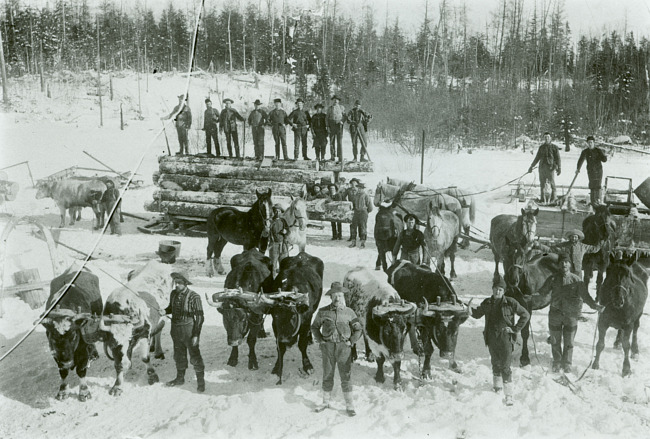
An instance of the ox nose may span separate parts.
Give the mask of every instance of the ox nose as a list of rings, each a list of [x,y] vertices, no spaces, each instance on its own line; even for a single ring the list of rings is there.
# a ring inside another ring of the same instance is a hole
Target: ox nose
[[[228,342],[228,345],[232,347],[236,347],[241,345],[243,342],[243,338],[240,339],[233,340],[229,340]]]
[[[449,351],[441,351],[440,353],[440,357],[444,359],[450,359],[453,357],[453,353]]]
[[[389,355],[389,362],[403,361],[404,353],[402,352],[398,353],[393,353]]]

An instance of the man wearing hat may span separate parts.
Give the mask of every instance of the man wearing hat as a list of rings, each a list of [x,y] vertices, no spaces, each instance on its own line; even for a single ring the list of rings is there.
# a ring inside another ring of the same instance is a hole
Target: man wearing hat
[[[354,311],[346,306],[345,294],[350,292],[339,282],[332,282],[330,290],[325,294],[331,298],[331,304],[319,309],[314,318],[311,328],[313,339],[320,345],[323,361],[323,378],[322,382],[323,400],[322,405],[315,410],[319,413],[329,407],[334,383],[334,374],[337,366],[346,404],[346,411],[349,416],[356,416],[353,404],[352,386],[350,381],[352,360],[351,353],[351,347],[358,341],[362,334],[362,325]]]
[[[259,160],[263,159],[264,155],[264,126],[267,122],[267,113],[261,108],[262,104],[260,100],[256,99],[254,103],[255,109],[248,115],[248,122],[251,128],[254,146],[255,158]]]
[[[392,250],[393,260],[396,261],[401,248],[401,259],[407,260],[418,266],[422,261],[429,261],[426,244],[423,233],[415,228],[417,218],[412,214],[409,213],[403,218],[406,225],[406,229],[400,231],[394,247]],[[420,257],[420,249],[422,249],[422,260]]]
[[[289,123],[292,125],[292,129],[294,133],[294,160],[298,159],[300,145],[302,144],[302,156],[304,160],[310,160],[307,153],[307,136],[311,122],[311,117],[308,111],[304,110],[304,102],[302,98],[298,98],[296,102],[297,108],[292,111],[288,118]]]
[[[357,99],[354,106],[347,114],[346,118],[348,122],[352,141],[354,161],[358,161],[358,157],[357,140],[360,140],[361,144],[361,161],[369,161],[365,157],[367,154],[367,140],[366,133],[368,124],[372,118],[370,114],[361,109],[361,102]]]
[[[365,242],[367,238],[367,229],[368,215],[373,209],[373,203],[359,179],[355,178],[350,180],[351,187],[348,191],[347,196],[348,201],[352,202],[353,206],[353,217],[350,230],[350,241],[352,241],[349,247],[352,248],[356,247],[356,238],[358,233],[360,240],[360,248],[365,248]]]
[[[286,130],[285,126],[288,122],[288,117],[282,106],[282,101],[279,97],[274,100],[274,109],[269,113],[268,120],[272,128],[272,132],[275,144],[275,158],[276,160],[280,158],[280,143],[282,146],[282,155],[284,160],[288,160],[288,156],[286,140]]]
[[[288,225],[285,219],[280,216],[284,212],[284,208],[279,204],[277,203],[272,207],[273,215],[269,232],[269,256],[273,265],[273,277],[277,274],[279,268],[279,264],[284,258],[288,256],[288,246],[286,240],[286,236],[288,233]]]
[[[188,132],[192,123],[192,115],[186,98],[184,94],[178,95],[179,102],[168,115],[161,117],[161,120],[167,120],[176,115],[174,120],[179,142],[179,150],[176,155],[188,154]]]
[[[597,305],[589,294],[586,286],[577,275],[571,273],[571,261],[568,254],[564,253],[558,257],[561,272],[550,276],[537,293],[542,296],[551,295],[549,314],[549,328],[553,359],[552,368],[553,372],[559,372],[561,368],[567,373],[571,372],[572,365],[573,343],[578,325],[578,319],[583,300],[594,310],[601,311],[603,306]]]
[[[327,124],[329,135],[331,160],[335,160],[337,156],[339,161],[343,161],[342,154],[342,141],[343,127],[345,120],[345,108],[340,103],[340,98],[334,94],[331,99],[332,103],[327,112]]]
[[[197,379],[197,391],[205,392],[204,365],[199,347],[200,334],[204,320],[204,316],[200,296],[186,286],[191,284],[186,276],[177,272],[171,273],[173,289],[170,298],[170,304],[165,310],[166,314],[171,314],[171,335],[174,346],[174,360],[176,364],[177,374],[176,378],[165,385],[172,387],[183,385],[185,373],[188,366],[187,354],[189,350],[190,362],[194,368]]]
[[[578,174],[585,160],[587,163],[587,171],[589,183],[590,195],[590,200],[593,205],[600,204],[601,200],[601,191],[603,171],[602,167],[602,163],[607,161],[607,155],[603,150],[595,146],[595,138],[591,135],[587,137],[587,148],[583,149],[578,160],[576,174]]]
[[[204,122],[203,129],[205,132],[207,153],[212,154],[211,146],[212,140],[214,140],[216,157],[220,157],[220,147],[218,138],[219,126],[219,117],[220,113],[217,109],[212,107],[212,102],[208,97],[205,101],[206,109],[204,113]]]
[[[327,125],[327,116],[323,112],[323,106],[320,102],[315,105],[316,112],[311,119],[311,128],[313,139],[313,146],[315,150],[316,160],[325,160],[325,156],[327,141],[328,130]]]
[[[345,201],[345,196],[344,192],[339,192],[337,183],[330,183],[328,186],[328,197],[330,201]],[[332,235],[332,240],[342,240],[342,221],[331,221]]]
[[[544,200],[544,189],[547,179],[551,186],[551,202],[555,201],[556,195],[556,190],[554,178],[554,171],[559,176],[561,173],[561,162],[558,148],[551,141],[551,136],[549,132],[545,132],[544,135],[544,142],[539,148],[535,157],[528,170],[528,173],[532,173],[534,166],[539,163],[539,180],[541,195],[539,200]]]
[[[502,277],[493,283],[492,290],[492,296],[486,299],[476,308],[472,307],[470,315],[474,318],[480,318],[485,316],[484,340],[490,354],[493,374],[493,388],[496,393],[504,389],[505,405],[513,405],[513,389],[511,365],[513,351],[517,336],[529,320],[530,315],[526,309],[513,298],[505,296],[506,284]]]
[[[236,158],[240,158],[240,152],[238,140],[237,120],[244,122],[245,120],[238,112],[236,109],[232,108],[233,100],[227,97],[223,102],[225,106],[220,115],[219,122],[220,131],[225,133],[229,157],[233,158],[232,149],[232,142],[234,142]]]

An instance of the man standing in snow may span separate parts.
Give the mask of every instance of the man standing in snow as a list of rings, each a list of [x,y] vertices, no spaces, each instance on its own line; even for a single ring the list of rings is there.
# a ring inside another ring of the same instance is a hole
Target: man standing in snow
[[[561,161],[558,149],[551,141],[551,136],[549,132],[545,132],[544,135],[544,142],[539,148],[535,157],[528,170],[528,173],[532,173],[534,166],[539,163],[539,180],[541,195],[539,200],[544,200],[544,189],[547,179],[551,186],[551,202],[555,201],[556,194],[556,190],[554,178],[554,171],[559,176],[561,173]]]
[[[282,146],[282,155],[284,160],[288,160],[288,156],[286,140],[286,128],[285,126],[288,122],[288,117],[282,106],[282,101],[279,97],[274,100],[274,109],[269,113],[268,120],[272,128],[272,132],[275,144],[275,160],[280,159],[280,143]]]
[[[206,109],[204,113],[204,123],[203,130],[205,131],[206,141],[206,146],[207,154],[211,154],[212,150],[211,146],[212,140],[214,140],[216,157],[220,157],[220,147],[218,138],[219,126],[219,111],[215,108],[212,107],[212,102],[208,97],[205,101]]]
[[[183,385],[185,373],[188,366],[187,359],[187,354],[189,350],[190,362],[194,368],[197,379],[197,391],[205,392],[204,365],[199,346],[199,340],[204,318],[201,300],[198,294],[186,287],[192,283],[182,274],[175,272],[171,274],[174,289],[171,294],[169,306],[165,310],[166,314],[171,314],[171,335],[174,346],[174,360],[176,364],[177,375],[174,380],[167,382],[167,386],[171,387]]]
[[[403,218],[406,225],[406,229],[398,232],[399,234],[392,252],[394,261],[398,261],[398,256],[401,248],[401,259],[410,261],[414,264],[419,265],[423,261],[429,261],[426,244],[423,233],[415,228],[416,218],[414,215],[409,213]],[[422,260],[420,257],[420,247],[422,250]]]
[[[328,108],[327,115],[327,126],[329,134],[331,158],[333,161],[338,155],[338,160],[342,162],[342,143],[343,127],[345,120],[345,108],[340,104],[340,100],[338,96],[334,95],[331,99],[334,103]]]
[[[254,146],[255,158],[261,160],[264,156],[264,126],[267,122],[267,113],[261,108],[262,102],[258,99],[254,102],[255,108],[248,116],[248,122],[251,128]]]
[[[561,269],[560,273],[550,276],[539,290],[538,294],[543,296],[551,294],[550,308],[548,316],[551,347],[553,360],[552,367],[552,372],[559,372],[561,368],[567,373],[571,372],[572,364],[573,344],[578,325],[578,321],[583,299],[592,309],[601,311],[603,307],[595,303],[593,299],[589,294],[587,288],[577,275],[571,273],[571,260],[568,254],[564,253],[559,256],[558,261]]]
[[[490,354],[493,374],[493,388],[495,392],[504,391],[506,405],[513,405],[513,390],[511,365],[512,357],[516,336],[526,324],[530,318],[530,314],[514,298],[504,296],[506,284],[502,277],[493,284],[492,296],[486,299],[476,308],[472,308],[471,312],[472,318],[480,318],[484,316],[486,320],[483,335]],[[520,317],[515,324],[515,316]]]
[[[332,282],[330,290],[325,294],[331,297],[332,304],[319,309],[313,321],[311,328],[313,339],[320,345],[323,361],[323,378],[322,382],[323,402],[315,411],[320,412],[329,407],[334,383],[334,375],[337,365],[346,404],[346,411],[349,416],[356,416],[353,404],[352,386],[350,381],[351,377],[351,366],[352,362],[351,349],[362,335],[362,329],[361,324],[354,311],[346,306],[345,293],[349,291],[339,282]]]
[[[220,131],[225,133],[228,152],[230,157],[233,158],[232,149],[232,142],[234,142],[235,152],[237,158],[240,158],[240,152],[238,140],[237,120],[244,122],[246,120],[239,114],[237,110],[230,106],[235,102],[231,99],[227,98],[223,100],[225,107],[220,114],[219,123]]]
[[[296,102],[297,108],[292,111],[288,118],[289,123],[292,125],[292,129],[294,133],[294,160],[298,160],[300,144],[302,144],[302,156],[303,160],[310,160],[307,153],[307,137],[311,122],[311,117],[308,111],[304,110],[304,102],[302,98],[298,98]]]
[[[177,106],[175,106],[171,113],[166,116],[161,117],[161,120],[168,120],[178,112],[175,118],[175,125],[177,132],[179,143],[179,150],[176,155],[188,154],[188,132],[192,123],[192,115],[184,93],[178,96],[179,102]]]
[[[349,247],[352,248],[356,247],[357,232],[360,240],[360,248],[365,248],[365,244],[367,237],[367,229],[368,215],[373,209],[373,203],[370,197],[365,191],[365,187],[358,179],[354,178],[350,180],[352,187],[348,192],[347,198],[353,205],[353,217],[351,225],[350,239],[351,243]]]
[[[578,174],[585,160],[587,163],[587,169],[590,193],[590,200],[593,205],[600,204],[601,198],[601,191],[603,171],[602,167],[602,163],[607,161],[607,156],[603,150],[595,146],[595,138],[592,136],[588,136],[587,141],[588,147],[582,151],[577,164],[576,174]]]

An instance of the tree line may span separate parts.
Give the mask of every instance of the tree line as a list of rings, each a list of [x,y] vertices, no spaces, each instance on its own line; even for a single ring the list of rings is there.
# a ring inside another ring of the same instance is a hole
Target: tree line
[[[524,11],[524,0],[502,0],[484,30],[469,29],[466,7],[452,5],[446,0],[425,3],[422,24],[411,36],[394,16],[379,17],[371,5],[366,4],[360,17],[345,16],[337,0],[326,0],[318,10],[298,9],[281,0],[248,1],[206,6],[201,16],[194,68],[216,71],[253,71],[261,73],[278,73],[295,82],[295,93],[310,102],[327,100],[334,90],[348,103],[359,97],[374,116],[373,127],[378,134],[408,146],[424,129],[430,142],[474,144],[494,143],[511,144],[520,133],[535,136],[547,130],[570,143],[575,134],[628,134],[647,144],[650,131],[649,39],[614,31],[596,36],[574,35],[564,16],[562,0]],[[64,69],[79,70],[96,68],[99,42],[101,69],[153,71],[187,70],[198,4],[189,2],[182,8],[172,1],[157,15],[141,1],[124,9],[122,1],[106,0],[92,10],[86,0],[59,0],[39,9],[25,6],[18,0],[5,0],[5,13],[0,26],[7,64],[11,76]],[[315,75],[316,83],[308,90],[306,76]]]

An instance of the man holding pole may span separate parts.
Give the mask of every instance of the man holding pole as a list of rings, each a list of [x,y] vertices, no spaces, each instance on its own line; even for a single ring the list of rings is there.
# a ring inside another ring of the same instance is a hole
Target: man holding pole
[[[161,117],[161,120],[168,120],[176,114],[175,121],[179,143],[179,150],[176,155],[188,154],[188,132],[192,123],[192,116],[185,94],[178,95],[179,102],[177,106],[175,106],[171,113],[165,116]]]
[[[551,202],[555,201],[556,197],[556,190],[554,178],[554,171],[559,176],[561,173],[561,161],[557,146],[554,145],[551,141],[551,136],[549,132],[545,132],[544,135],[544,143],[540,146],[534,159],[529,168],[528,173],[532,173],[534,167],[539,163],[539,171],[540,189],[541,193],[540,200],[544,200],[544,188],[547,180],[549,181],[551,188]]]
[[[356,99],[354,108],[349,111],[347,115],[352,142],[354,161],[358,161],[358,155],[357,140],[361,141],[361,162],[368,161],[364,156],[368,155],[367,148],[367,136],[366,138],[367,125],[373,117],[369,114],[361,109],[361,102]]]
[[[587,165],[587,169],[590,193],[590,200],[593,205],[600,204],[601,200],[602,182],[603,171],[602,167],[602,163],[607,161],[607,156],[603,150],[595,146],[595,138],[591,135],[587,137],[587,148],[583,149],[577,164],[576,177],[579,173],[582,166],[586,159]]]
[[[237,120],[244,121],[246,120],[239,114],[237,110],[230,106],[235,102],[231,99],[227,98],[223,100],[225,107],[220,114],[219,123],[220,131],[225,133],[229,156],[232,158],[232,143],[234,140],[236,158],[240,158],[240,152],[238,139]]]

